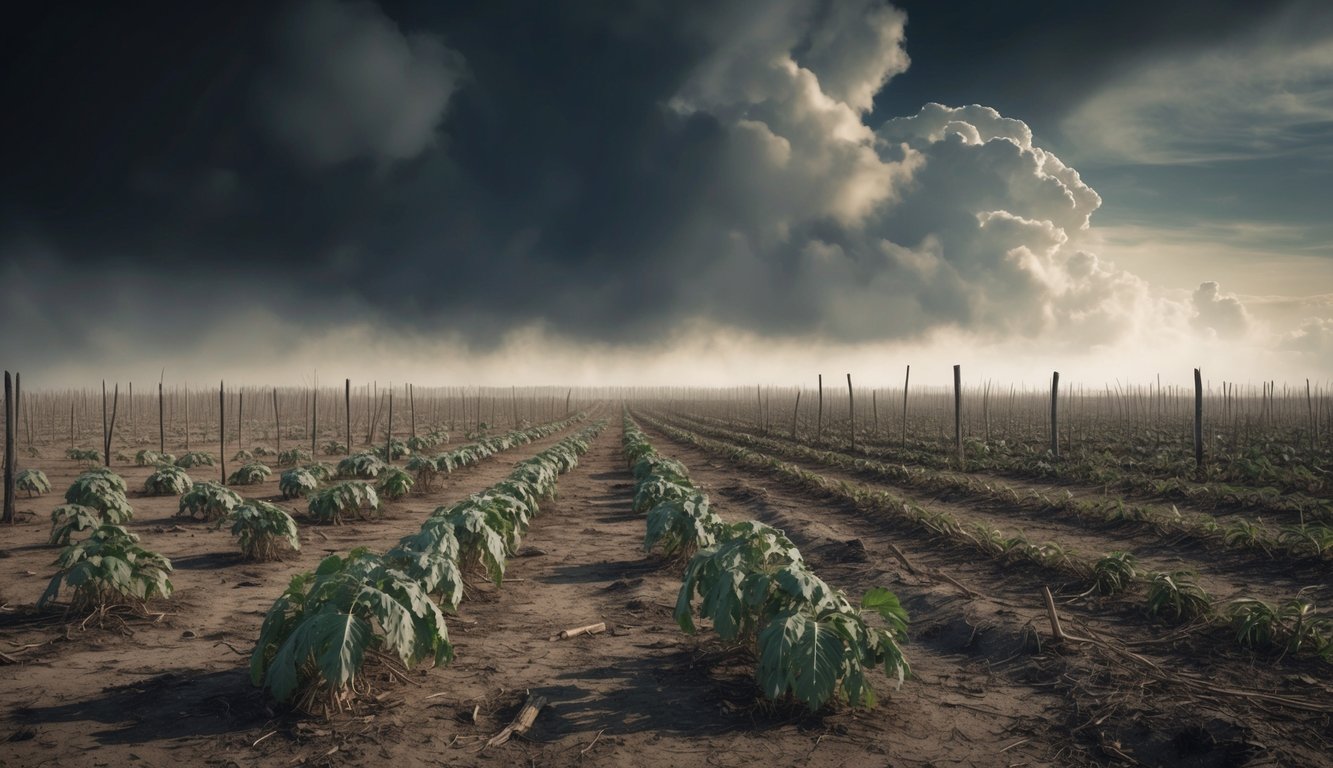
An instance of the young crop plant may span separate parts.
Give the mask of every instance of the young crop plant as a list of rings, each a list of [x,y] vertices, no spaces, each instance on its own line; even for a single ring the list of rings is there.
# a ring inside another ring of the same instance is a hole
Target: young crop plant
[[[162,453],[149,449],[141,449],[135,455],[135,464],[139,466],[150,466],[158,464],[174,464],[176,460],[174,456],[170,454]]]
[[[412,490],[414,483],[413,477],[406,471],[397,467],[390,466],[380,474],[376,487],[381,497],[395,501],[406,497]]]
[[[427,518],[418,533],[403,537],[394,548],[389,550],[384,557],[386,565],[402,572],[419,584],[425,592],[438,597],[441,607],[449,611],[456,611],[464,593],[464,583],[459,565],[460,546],[450,523],[443,518]]]
[[[228,515],[244,502],[241,496],[235,492],[216,482],[202,482],[196,484],[180,498],[177,517],[190,517],[207,521],[216,521]]]
[[[279,488],[284,499],[289,499],[297,497],[303,497],[318,488],[319,482],[311,471],[305,468],[292,468],[281,473],[279,481]]]
[[[1151,616],[1161,616],[1178,623],[1191,621],[1209,615],[1212,609],[1212,600],[1200,585],[1196,583],[1194,574],[1187,571],[1179,571],[1171,573],[1160,572],[1153,574],[1148,586],[1147,610]]]
[[[231,534],[237,538],[243,557],[248,560],[261,561],[279,560],[285,551],[300,551],[297,523],[285,510],[273,504],[261,501],[248,501],[234,509],[226,520],[231,522]]]
[[[416,484],[420,487],[422,491],[428,493],[432,492],[441,473],[449,471],[441,468],[440,457],[434,457],[418,453],[409,458],[405,469],[412,474]]]
[[[344,454],[348,452],[348,446],[335,440],[331,440],[321,444],[321,450],[324,455],[331,456]]]
[[[65,501],[72,504],[90,507],[97,510],[103,521],[117,525],[132,519],[133,511],[125,494],[126,486],[122,477],[104,469],[94,469],[79,475],[67,490],[65,496]]]
[[[255,460],[255,455],[252,451],[245,449],[241,449],[234,454],[232,458],[233,462],[247,462]]]
[[[344,478],[355,478],[369,480],[375,479],[389,467],[377,454],[370,452],[361,452],[344,458],[337,465],[337,476]]]
[[[228,485],[255,485],[260,484],[267,480],[272,474],[270,468],[261,463],[256,462],[243,465],[228,477]]]
[[[270,447],[262,445],[258,445],[251,449],[254,456],[262,458],[275,455],[275,451]]]
[[[15,479],[15,488],[26,493],[29,498],[46,494],[53,490],[46,476],[40,469],[31,469],[20,470]]]
[[[403,441],[396,439],[392,439],[389,444],[389,449],[390,457],[386,460],[395,460],[410,455],[411,451]],[[374,454],[381,459],[385,459],[385,446],[378,446],[372,449]]]
[[[69,544],[73,535],[77,533],[81,534],[93,530],[102,524],[102,519],[98,510],[86,506],[74,504],[67,504],[56,507],[51,514],[52,529],[48,541],[48,546],[64,546]]]
[[[309,451],[301,448],[294,448],[285,450],[278,454],[277,463],[280,466],[291,466],[313,461],[313,457]]]
[[[169,597],[173,589],[167,574],[173,569],[166,557],[138,546],[138,537],[117,525],[103,524],[92,531],[86,539],[65,547],[54,564],[60,569],[38,601],[39,609],[57,598],[63,586],[73,589],[68,611],[78,614],[104,616],[108,610],[117,606],[128,606],[142,610],[144,602],[156,596]]]
[[[321,462],[310,462],[301,467],[310,473],[314,478],[320,482],[326,482],[334,478],[336,474],[336,469],[328,464]]]
[[[1300,598],[1289,600],[1277,606],[1253,598],[1242,598],[1229,603],[1225,614],[1236,633],[1237,642],[1246,647],[1265,649],[1278,649],[1293,654],[1307,648],[1317,653],[1326,654],[1333,643],[1333,620],[1316,616],[1312,602]]]
[[[159,466],[145,481],[144,489],[146,493],[156,496],[171,495],[181,495],[193,488],[193,482],[184,469],[177,466],[164,464]]]
[[[66,451],[66,457],[71,460],[79,462],[90,463],[96,463],[102,460],[102,455],[99,451],[91,449],[83,449],[71,448]]]
[[[660,545],[664,556],[686,560],[692,557],[696,551],[713,547],[726,527],[725,523],[709,509],[709,500],[705,494],[697,492],[685,499],[667,499],[656,504],[648,513],[644,550],[649,551]]]
[[[365,519],[371,514],[380,513],[381,509],[379,498],[375,490],[370,484],[360,481],[345,481],[316,491],[308,496],[309,514],[319,522],[328,524],[341,525],[347,518]]]
[[[204,466],[210,467],[215,466],[215,459],[210,452],[193,452],[185,453],[174,462],[176,466],[184,468],[192,468]]]
[[[1296,526],[1284,526],[1278,538],[1278,543],[1294,554],[1319,558],[1333,551],[1333,528],[1320,524],[1304,524]]]
[[[1137,577],[1136,558],[1129,552],[1118,551],[1109,553],[1095,561],[1091,570],[1092,585],[1089,592],[1101,595],[1112,595],[1125,591]]]
[[[674,615],[684,631],[694,633],[693,602],[696,595],[700,596],[699,615],[712,621],[714,630],[725,640],[754,646],[759,661],[756,673],[762,691],[773,700],[789,695],[815,711],[836,698],[869,708],[875,704],[874,692],[865,680],[865,668],[883,666],[885,673],[900,683],[910,669],[900,646],[906,639],[907,616],[894,594],[884,589],[871,589],[858,607],[851,604],[842,592],[833,589],[811,572],[794,545],[780,531],[752,520],[726,527],[719,546],[699,551],[687,566]],[[865,619],[876,612],[889,627],[872,627]]]
[[[396,662],[408,668],[428,659],[438,666],[453,660],[444,614],[418,583],[385,563],[383,559],[361,548],[341,557],[335,555],[324,559],[315,571],[297,575],[267,613],[250,664],[252,684],[267,688],[279,701],[292,701],[308,712],[320,705],[340,711],[354,704],[356,698],[369,692],[368,684],[360,674],[366,658]]]

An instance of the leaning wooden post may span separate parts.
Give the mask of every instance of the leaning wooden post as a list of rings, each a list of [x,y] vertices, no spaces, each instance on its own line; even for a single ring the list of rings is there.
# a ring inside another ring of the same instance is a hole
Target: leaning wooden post
[[[350,426],[351,422],[350,413],[350,378],[345,379],[345,395],[346,441],[346,449],[347,455],[351,456],[351,430]]]
[[[109,467],[110,449],[114,433],[118,408],[118,382],[114,387],[110,424],[105,437],[104,456],[104,460],[105,466]],[[105,393],[104,395],[104,404],[105,402]]]
[[[412,439],[416,439],[415,420],[415,415],[414,392],[413,385],[409,382],[408,387],[410,414],[410,436]]]
[[[910,363],[906,367],[904,387],[901,433],[901,440],[904,450],[907,445],[907,437],[908,429],[907,425],[908,409],[908,390],[910,382]]]
[[[818,374],[818,398],[817,421],[816,444],[821,444],[822,440],[822,374]]]
[[[238,407],[237,411],[238,433],[238,450],[244,450],[243,429],[243,389],[238,392]]]
[[[877,399],[876,394],[876,390],[872,387],[872,436],[877,436],[878,432]]]
[[[311,454],[312,460],[316,453],[317,427],[318,407],[318,383],[317,377],[312,391],[311,404]]]
[[[848,387],[849,399],[849,421],[851,440],[851,451],[855,453],[855,431],[854,408],[854,402],[852,382],[850,373],[846,374]]]
[[[566,419],[570,414],[570,406],[572,394],[572,387],[567,392],[566,404],[565,409],[565,413]]]
[[[757,428],[762,434],[766,434],[766,430],[764,430],[764,413],[762,391],[761,385],[757,384],[756,389],[757,414],[756,423]]]
[[[109,458],[109,449],[110,443],[108,435],[108,423],[107,394],[105,390],[105,379],[102,382],[102,410],[103,432],[104,466],[110,467]]]
[[[1204,461],[1203,434],[1203,396],[1201,370],[1195,367],[1194,372],[1195,397],[1194,420],[1194,444],[1196,464],[1197,469],[1202,470]]]
[[[1051,394],[1050,417],[1051,439],[1051,451],[1053,458],[1058,460],[1060,458],[1058,433],[1058,402],[1059,380],[1059,372],[1053,372]]]
[[[5,523],[13,524],[15,515],[15,453],[13,385],[10,372],[4,371],[4,406],[5,434],[4,443],[5,453],[3,465],[3,515],[0,519]]]
[[[220,436],[220,452],[219,456],[220,470],[220,483],[225,485],[226,481],[225,460],[225,386],[224,382],[220,381],[219,394],[219,414]]]
[[[961,365],[953,365],[954,389],[955,419],[955,430],[954,434],[955,442],[955,447],[958,458],[960,462],[964,459],[961,423],[961,404],[962,400],[961,391]]]

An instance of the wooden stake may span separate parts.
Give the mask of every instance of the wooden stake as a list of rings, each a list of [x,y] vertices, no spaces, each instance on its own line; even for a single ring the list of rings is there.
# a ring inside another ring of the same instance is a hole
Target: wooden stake
[[[796,400],[794,409],[791,433],[792,440],[795,440],[797,431],[797,421],[799,413],[799,403],[801,395],[801,391],[799,386],[796,392]]]
[[[848,386],[849,400],[849,420],[851,440],[851,451],[855,453],[855,436],[854,403],[852,382],[850,373],[846,373],[846,377]]]
[[[158,390],[159,398],[159,453],[165,453],[164,401],[163,386],[163,382],[160,378]]]
[[[219,457],[220,469],[220,483],[225,485],[226,481],[225,438],[225,386],[224,382],[220,381],[219,394],[219,414],[220,436],[220,453]]]
[[[964,455],[962,438],[961,419],[961,404],[962,400],[961,389],[961,365],[953,365],[954,387],[955,423],[954,439],[957,456],[960,462],[964,459]]]
[[[278,394],[275,386],[272,392],[273,398],[274,414],[275,422],[277,453],[281,455],[281,426],[279,410]]]
[[[606,631],[606,624],[603,621],[575,628],[563,630],[550,638],[552,641],[569,639],[577,636],[598,634]]]
[[[1059,372],[1053,372],[1052,380],[1050,414],[1051,453],[1057,461],[1060,457],[1060,452],[1058,434],[1058,408]]]
[[[1195,367],[1194,372],[1195,396],[1194,425],[1194,444],[1196,463],[1196,468],[1202,470],[1204,459],[1203,434],[1203,396],[1201,370]]]
[[[346,441],[346,449],[347,455],[351,456],[351,446],[352,442],[350,437],[351,429],[350,404],[350,378],[345,379],[345,395]]]
[[[4,371],[4,413],[5,425],[3,473],[3,511],[0,521],[12,524],[15,518],[15,454],[13,385],[10,372]]]
[[[906,368],[904,384],[903,409],[901,431],[901,442],[903,447],[906,448],[907,444],[908,429],[907,425],[908,409],[908,390],[910,382],[910,363]]]
[[[818,374],[818,400],[817,421],[816,444],[820,444],[822,440],[822,374]]]

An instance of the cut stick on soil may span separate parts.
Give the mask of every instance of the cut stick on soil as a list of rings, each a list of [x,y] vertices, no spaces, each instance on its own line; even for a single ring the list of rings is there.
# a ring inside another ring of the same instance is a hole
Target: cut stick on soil
[[[1092,639],[1071,635],[1063,631],[1054,603],[1052,594],[1047,586],[1043,585],[1042,590],[1047,613],[1051,628],[1051,632],[1054,640],[1089,643],[1095,643]]]
[[[524,734],[533,725],[539,712],[547,703],[546,696],[530,696],[512,722],[488,741],[485,746],[490,747],[498,746],[507,742],[513,734]]]
[[[570,629],[563,630],[550,638],[552,641],[567,639],[585,634],[589,635],[596,634],[606,631],[606,625],[603,621],[592,624]]]

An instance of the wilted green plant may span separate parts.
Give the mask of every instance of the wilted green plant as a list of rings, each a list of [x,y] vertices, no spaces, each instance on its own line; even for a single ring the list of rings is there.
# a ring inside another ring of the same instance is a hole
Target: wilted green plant
[[[30,468],[20,471],[15,478],[15,489],[26,492],[29,498],[51,492],[52,488],[45,474],[39,469]]]
[[[255,485],[265,482],[271,475],[271,469],[262,463],[255,462],[243,465],[228,477],[228,485]]]
[[[397,467],[390,466],[380,474],[376,487],[381,497],[391,500],[400,500],[409,494],[414,484],[413,477],[404,470]]]
[[[1149,614],[1154,616],[1161,615],[1175,622],[1191,621],[1209,614],[1212,607],[1212,601],[1203,588],[1196,583],[1194,575],[1186,570],[1172,573],[1161,572],[1153,574],[1148,586],[1147,609]]]
[[[320,482],[327,482],[335,476],[336,470],[327,463],[319,462],[305,464],[302,468],[309,472],[314,478]]]
[[[406,470],[412,473],[416,483],[426,493],[432,492],[441,470],[438,458],[419,453],[410,458],[406,465]]]
[[[184,469],[177,466],[163,464],[159,466],[145,481],[144,491],[151,495],[179,495],[185,493],[193,486],[193,482]]]
[[[335,440],[331,440],[322,444],[321,449],[325,455],[339,455],[347,453],[348,449],[346,445]]]
[[[102,455],[99,451],[91,449],[82,449],[72,448],[66,450],[66,457],[71,460],[81,462],[96,463],[102,460]]]
[[[199,482],[181,497],[177,517],[188,517],[209,521],[221,519],[243,503],[242,496],[216,482]]]
[[[1092,586],[1090,591],[1102,595],[1110,595],[1122,592],[1133,582],[1137,575],[1136,558],[1129,552],[1118,551],[1109,553],[1096,561],[1092,566],[1091,575]]]
[[[300,547],[297,525],[291,515],[281,508],[267,502],[252,500],[234,508],[226,520],[231,521],[231,534],[237,538],[243,557],[249,560],[270,561],[279,559],[285,550],[298,551]]]
[[[1303,648],[1310,648],[1317,652],[1323,652],[1329,647],[1333,630],[1333,621],[1315,616],[1313,603],[1303,599],[1288,600],[1279,607],[1257,599],[1242,598],[1233,601],[1227,606],[1226,615],[1236,633],[1237,642],[1244,646],[1265,649],[1279,648],[1290,653],[1297,653]]]
[[[56,507],[51,514],[52,531],[48,539],[48,546],[64,546],[69,544],[73,534],[90,531],[102,524],[101,516],[98,510],[86,506],[74,504],[67,504]]]
[[[313,457],[309,451],[301,448],[294,448],[281,451],[278,455],[277,464],[280,466],[289,466],[303,463],[313,461]]]
[[[1320,557],[1333,551],[1333,528],[1320,524],[1303,524],[1296,526],[1285,526],[1279,535],[1278,542],[1291,552],[1297,554],[1303,554],[1314,557]]]
[[[255,459],[255,455],[251,450],[241,449],[233,455],[232,460],[236,462],[247,462]]]
[[[348,478],[375,479],[389,466],[378,456],[370,452],[362,452],[343,458],[337,466],[337,473],[339,477]]]
[[[98,511],[104,522],[120,524],[132,518],[133,512],[125,493],[126,487],[123,478],[108,470],[102,468],[90,470],[77,477],[66,492],[65,499],[68,503],[90,507]]]
[[[690,497],[683,499],[667,499],[656,504],[648,513],[644,547],[644,551],[650,551],[656,546],[660,545],[665,556],[689,559],[696,551],[714,546],[727,525],[709,507],[709,501],[706,495],[697,492]]]
[[[266,446],[260,445],[252,447],[252,451],[255,457],[265,457],[274,455],[276,451]]]
[[[165,463],[168,464],[174,464],[176,459],[174,455],[166,453],[162,453],[149,449],[141,449],[135,455],[135,463],[139,466],[148,466]]]
[[[92,531],[88,538],[65,547],[54,564],[60,569],[38,601],[38,608],[43,607],[58,596],[63,585],[73,589],[69,610],[77,613],[102,613],[116,605],[131,605],[141,609],[144,602],[155,596],[169,597],[173,588],[167,575],[171,570],[171,564],[164,556],[138,546],[138,538],[118,525],[104,524]]]
[[[386,566],[381,558],[359,548],[344,558],[332,555],[321,562],[316,572],[297,575],[267,613],[251,661],[252,684],[266,686],[279,701],[293,700],[309,712],[320,702],[340,711],[367,688],[358,676],[366,656],[386,655],[409,667],[430,658],[438,666],[454,658],[443,614],[421,586],[401,572]]]
[[[356,481],[345,481],[314,492],[308,498],[308,507],[310,515],[320,522],[329,524],[340,525],[348,518],[365,519],[370,513],[378,513],[380,509],[379,498],[374,488],[366,482]]]
[[[298,496],[302,496],[316,489],[320,483],[308,469],[302,468],[294,468],[285,471],[280,475],[279,488],[284,499],[290,499]]]
[[[463,598],[464,583],[459,565],[460,546],[454,534],[452,525],[442,518],[430,517],[422,526],[419,532],[403,537],[396,546],[385,554],[384,561],[387,566],[399,570],[418,583],[426,593],[440,596],[441,606],[454,612]]]
[[[390,460],[395,460],[410,455],[411,451],[404,442],[395,438],[389,441]],[[374,454],[382,459],[385,459],[385,446],[376,446],[373,450]]]
[[[212,454],[207,452],[196,452],[187,453],[178,458],[175,462],[176,466],[184,468],[192,468],[202,466],[215,466],[215,460]]]

